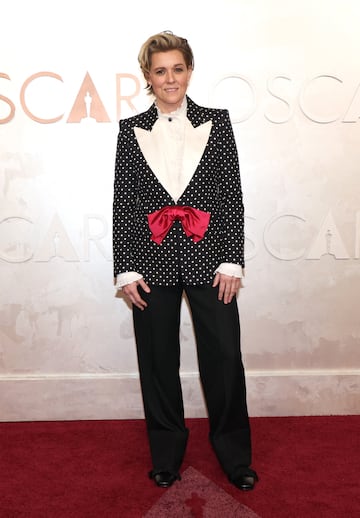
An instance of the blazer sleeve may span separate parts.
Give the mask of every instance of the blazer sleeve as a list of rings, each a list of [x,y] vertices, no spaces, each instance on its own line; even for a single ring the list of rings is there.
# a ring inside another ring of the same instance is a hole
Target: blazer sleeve
[[[116,152],[114,181],[113,200],[113,226],[112,233],[113,247],[114,277],[116,278],[118,274],[125,272],[133,271],[131,248],[131,241],[134,213],[136,205],[136,195],[137,183],[136,170],[132,158],[134,155],[134,138],[133,129],[123,121],[120,121]]]
[[[244,253],[244,211],[239,162],[238,153],[235,138],[228,111],[224,110],[224,116],[220,127],[218,147],[220,155],[220,171],[219,192],[221,203],[221,209],[222,223],[224,235],[224,257],[223,262],[231,263],[245,266]]]

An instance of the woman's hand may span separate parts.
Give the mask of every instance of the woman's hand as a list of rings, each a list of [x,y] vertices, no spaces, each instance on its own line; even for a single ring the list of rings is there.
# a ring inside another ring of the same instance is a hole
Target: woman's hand
[[[122,288],[122,292],[128,297],[133,304],[141,310],[143,310],[147,307],[147,303],[142,299],[138,290],[139,285],[147,294],[151,291],[149,287],[143,279],[138,280],[133,282],[126,285]]]
[[[226,304],[230,303],[235,295],[236,296],[241,286],[241,278],[236,277],[227,275],[220,273],[216,273],[212,286],[214,287],[218,286],[218,300],[221,301],[221,300]]]

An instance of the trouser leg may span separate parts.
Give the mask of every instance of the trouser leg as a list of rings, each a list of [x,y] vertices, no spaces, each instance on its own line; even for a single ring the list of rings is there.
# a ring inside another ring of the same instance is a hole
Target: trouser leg
[[[196,337],[200,376],[208,411],[210,427],[210,439],[221,465],[230,478],[246,472],[251,463],[251,443],[249,421],[247,407],[245,377],[240,348],[240,327],[237,303],[235,297],[229,305],[217,300],[218,289],[207,286],[190,287],[186,285],[185,289],[191,309]]]
[[[176,473],[179,469],[185,452],[188,434],[184,421],[184,413],[182,393],[179,373],[180,361],[180,353],[179,332],[182,291],[181,286],[171,287],[150,286],[152,291],[148,294],[142,291],[142,297],[149,303],[143,312],[134,306],[133,311],[134,324],[143,402],[154,472],[159,471],[167,471]]]

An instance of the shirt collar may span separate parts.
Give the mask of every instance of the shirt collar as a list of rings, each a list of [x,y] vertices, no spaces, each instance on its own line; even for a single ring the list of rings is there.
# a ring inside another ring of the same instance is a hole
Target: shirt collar
[[[158,116],[161,119],[177,118],[181,119],[186,118],[187,110],[187,101],[186,96],[185,96],[180,107],[176,110],[172,112],[168,113],[162,113],[160,110],[156,105],[156,102],[155,105],[157,110]]]

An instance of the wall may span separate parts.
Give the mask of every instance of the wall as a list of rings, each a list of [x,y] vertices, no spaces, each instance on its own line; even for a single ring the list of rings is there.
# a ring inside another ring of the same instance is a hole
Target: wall
[[[0,66],[0,420],[95,419],[143,417],[130,312],[124,300],[114,294],[111,253],[111,214],[113,171],[118,119],[145,109],[150,104],[137,65],[137,53],[142,42],[150,35],[167,28],[188,38],[195,54],[195,69],[188,94],[199,104],[229,108],[238,145],[246,211],[246,277],[239,298],[242,332],[242,348],[247,372],[250,415],[359,414],[360,327],[359,323],[360,259],[360,191],[359,186],[360,78],[358,70],[360,6],[356,0],[305,0],[301,2],[276,0],[183,2],[174,9],[159,0],[146,4],[80,1],[67,5],[59,2],[3,0],[1,7]],[[187,417],[206,415],[198,378],[193,332],[186,303],[182,309],[182,377]]]

